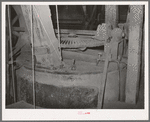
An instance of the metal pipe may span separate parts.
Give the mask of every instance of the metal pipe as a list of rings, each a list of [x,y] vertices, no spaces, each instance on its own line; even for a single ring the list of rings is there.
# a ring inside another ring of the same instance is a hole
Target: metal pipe
[[[60,28],[59,30],[59,25],[58,12],[58,8],[56,4],[56,12],[57,24],[58,34],[59,46],[60,55],[61,57],[60,58],[62,62],[61,48],[60,39],[60,30],[59,32]]]
[[[34,108],[36,108],[35,101],[35,73],[34,68],[35,70],[35,64],[34,59],[35,61],[34,57],[35,59],[34,52],[34,30],[33,17],[33,5],[30,5],[31,19],[31,36],[32,50],[32,74],[33,78],[32,76],[33,80],[32,78],[33,82],[33,102]]]
[[[6,62],[7,69],[6,74],[7,72],[6,85],[6,94],[7,96],[6,97],[7,101],[5,102],[9,101],[8,97],[9,98],[8,96],[10,92],[9,87],[10,89],[10,84],[9,80],[10,82],[9,75],[10,77],[9,72],[9,54],[7,53],[5,54],[7,55],[6,58],[7,64]],[[9,44],[9,35],[7,33],[6,38],[7,36],[6,41],[6,50],[8,51],[9,46],[8,42]]]
[[[14,75],[14,71],[13,60],[13,56],[12,43],[12,35],[11,28],[10,15],[10,7],[8,4],[8,20],[9,30],[9,34],[10,48],[11,59],[12,65],[11,63],[12,75],[12,80],[13,90],[14,98],[14,102],[16,102],[16,97],[15,90],[15,86]]]

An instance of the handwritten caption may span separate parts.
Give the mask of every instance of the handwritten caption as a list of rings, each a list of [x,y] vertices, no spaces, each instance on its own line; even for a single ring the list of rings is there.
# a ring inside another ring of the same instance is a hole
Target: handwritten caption
[[[78,111],[78,115],[85,115],[90,114],[90,112],[86,112]]]

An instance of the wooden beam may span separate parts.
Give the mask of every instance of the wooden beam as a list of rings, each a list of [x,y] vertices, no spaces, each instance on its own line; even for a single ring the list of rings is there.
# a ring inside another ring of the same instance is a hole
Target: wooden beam
[[[105,23],[110,24],[114,27],[112,28],[117,27],[118,21],[118,6],[116,5],[106,5],[105,8]]]
[[[24,27],[13,27],[13,29],[12,27],[13,31],[24,32],[26,31]]]
[[[96,32],[95,30],[79,30],[65,29],[60,29],[60,33],[63,34],[67,34],[74,33],[78,35],[78,34],[80,35],[84,34],[82,35],[86,35],[95,36]],[[58,33],[58,29],[55,29],[55,33]]]
[[[14,25],[19,18],[18,14],[12,21],[12,25]]]
[[[141,60],[140,62],[141,54],[141,48],[142,34],[143,16],[143,6],[141,5],[133,5],[131,6],[130,7],[129,24],[129,37],[128,54],[128,63],[127,72],[126,89],[126,101],[127,103],[136,104],[139,88],[140,70],[141,70],[140,68]]]

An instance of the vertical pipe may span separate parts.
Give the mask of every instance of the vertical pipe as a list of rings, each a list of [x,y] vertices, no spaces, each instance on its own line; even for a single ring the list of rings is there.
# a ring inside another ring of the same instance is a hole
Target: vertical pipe
[[[61,62],[62,60],[61,50],[60,39],[60,33],[59,29],[60,31],[59,27],[59,23],[58,12],[58,8],[56,4],[56,10],[57,22],[58,35],[59,45],[60,57]]]
[[[9,55],[10,54],[6,53],[6,61],[7,61],[6,65],[7,69],[6,74],[7,72],[6,83],[6,101],[7,99],[6,103],[9,102],[10,86],[10,82],[9,75],[10,77],[9,70]],[[8,32],[6,36],[7,37],[8,37],[7,39],[6,37],[6,47],[6,52],[9,52],[9,43],[8,45],[9,41],[9,34],[8,36]],[[7,20],[8,20],[8,19],[7,18]]]
[[[98,108],[99,109],[103,109],[104,105],[105,93],[106,85],[107,77],[107,73],[109,62],[109,54],[105,54],[107,55],[107,58],[105,60],[104,69],[103,73],[101,86],[99,88],[98,101],[97,109]]]
[[[10,7],[8,4],[8,19],[9,33],[10,47],[11,63],[12,62],[11,66],[12,72],[12,80],[13,90],[14,98],[14,102],[16,102],[16,97],[15,90],[15,86],[14,75],[14,71],[13,60],[13,56],[12,43],[12,35],[11,28],[10,15]]]
[[[33,78],[32,76],[33,80],[32,78],[33,82],[33,102],[34,108],[36,108],[35,101],[35,76],[34,67],[35,69],[34,60],[35,60],[34,57],[34,30],[33,17],[33,5],[30,5],[31,18],[30,16],[31,20],[31,36],[32,50],[32,74]]]
[[[8,53],[6,54],[7,55],[6,60],[7,61],[6,65],[7,69],[6,74],[7,72],[6,83],[6,97],[7,101],[5,102],[8,102],[9,101],[8,96],[10,93],[10,89],[9,91],[10,86],[10,82],[9,75],[10,77],[9,72],[9,57]],[[9,41],[6,37],[6,52],[9,52],[8,51],[8,48],[9,44],[8,43]],[[9,38],[9,37],[8,36],[8,38]]]
[[[7,29],[6,32],[6,53],[7,51],[6,55],[6,59],[7,63],[6,64],[7,70],[6,71],[7,75],[6,80],[6,104],[9,100],[8,96],[10,93],[10,89],[9,91],[10,86],[10,82],[9,75],[10,77],[9,72],[9,53],[8,55],[9,49],[9,29]],[[6,16],[5,20],[6,18],[6,28],[8,28],[8,16]],[[8,9],[6,9],[6,13],[8,14],[8,10],[7,12]]]

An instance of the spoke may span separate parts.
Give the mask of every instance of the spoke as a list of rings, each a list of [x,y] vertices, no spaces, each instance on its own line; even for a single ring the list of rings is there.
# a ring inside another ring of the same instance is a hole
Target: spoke
[[[18,14],[12,21],[12,25],[14,25],[19,18]]]
[[[25,28],[23,27],[13,27],[13,31],[24,32],[25,32]]]

